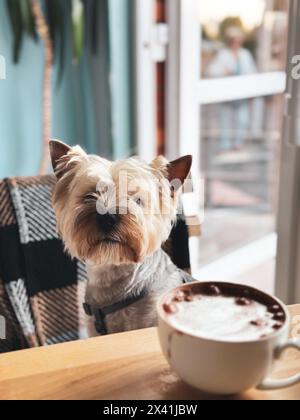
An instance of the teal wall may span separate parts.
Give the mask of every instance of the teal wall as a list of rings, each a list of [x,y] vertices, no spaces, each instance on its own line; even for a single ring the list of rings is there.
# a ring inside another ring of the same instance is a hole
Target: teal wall
[[[38,171],[41,148],[42,128],[41,124],[42,118],[42,91],[43,69],[43,47],[41,42],[35,43],[27,38],[23,44],[21,59],[17,65],[13,65],[11,50],[12,38],[4,0],[0,0],[0,55],[4,56],[6,61],[6,80],[0,80],[0,178],[17,175],[34,175]],[[56,68],[54,77],[53,120],[52,136],[63,140],[71,144],[83,144],[89,151],[93,152],[95,148],[95,136],[92,104],[90,98],[90,82],[88,78],[83,76],[83,69],[73,64],[70,54],[66,61],[66,68],[62,82],[58,87],[56,81]]]

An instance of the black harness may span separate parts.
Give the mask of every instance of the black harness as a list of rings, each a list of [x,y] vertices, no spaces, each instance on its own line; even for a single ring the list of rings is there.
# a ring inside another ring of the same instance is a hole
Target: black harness
[[[140,295],[126,299],[123,301],[117,302],[111,305],[107,306],[103,308],[97,308],[87,303],[84,303],[83,306],[86,315],[95,317],[95,328],[98,334],[107,335],[108,333],[105,320],[106,316],[126,308],[139,301],[143,299],[147,295],[147,291],[145,289]]]
[[[143,290],[138,296],[130,297],[122,301],[117,302],[111,305],[107,306],[103,308],[97,308],[87,303],[84,303],[83,306],[86,315],[95,317],[95,328],[98,334],[103,335],[107,335],[108,333],[105,320],[106,320],[106,316],[126,308],[139,301],[143,299],[148,294],[148,290]],[[182,283],[185,284],[195,280],[187,273],[181,270],[182,278]]]

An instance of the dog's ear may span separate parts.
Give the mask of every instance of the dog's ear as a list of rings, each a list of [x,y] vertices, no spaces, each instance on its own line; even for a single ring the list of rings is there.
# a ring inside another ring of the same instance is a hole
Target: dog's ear
[[[56,172],[58,164],[60,160],[63,156],[67,156],[68,154],[72,149],[71,147],[64,143],[60,141],[56,140],[51,140],[49,143],[50,152],[52,164],[54,172]]]
[[[49,144],[51,159],[54,172],[57,178],[60,179],[71,167],[69,164],[71,160],[75,163],[79,161],[83,157],[87,156],[85,152],[79,146],[71,147],[64,143],[60,141],[56,140],[50,140]]]
[[[167,166],[167,176],[169,181],[172,185],[175,191],[179,190],[183,185],[190,173],[192,164],[192,157],[191,155],[187,155],[169,163]]]

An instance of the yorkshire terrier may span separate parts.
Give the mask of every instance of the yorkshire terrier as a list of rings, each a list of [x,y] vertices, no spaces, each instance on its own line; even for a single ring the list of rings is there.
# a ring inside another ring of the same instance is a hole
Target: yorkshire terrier
[[[57,180],[53,195],[53,205],[57,218],[57,227],[67,250],[71,256],[85,262],[88,276],[85,309],[87,315],[89,336],[120,332],[156,326],[157,318],[155,305],[159,296],[166,291],[181,284],[192,280],[189,275],[175,266],[168,255],[162,249],[162,245],[168,238],[177,216],[178,201],[183,185],[191,170],[192,156],[186,156],[170,163],[162,156],[156,158],[149,164],[136,157],[112,162],[97,156],[86,154],[80,146],[72,147],[58,141],[50,141],[50,148],[53,167]]]

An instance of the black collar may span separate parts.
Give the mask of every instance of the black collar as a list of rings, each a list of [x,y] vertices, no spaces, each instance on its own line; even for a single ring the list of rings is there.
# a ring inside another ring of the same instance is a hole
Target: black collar
[[[86,315],[95,317],[95,326],[97,333],[103,335],[107,335],[108,333],[105,320],[106,316],[108,315],[126,308],[131,305],[139,301],[145,297],[148,291],[144,290],[138,296],[130,297],[124,300],[102,308],[97,308],[87,303],[84,303],[83,306]]]

